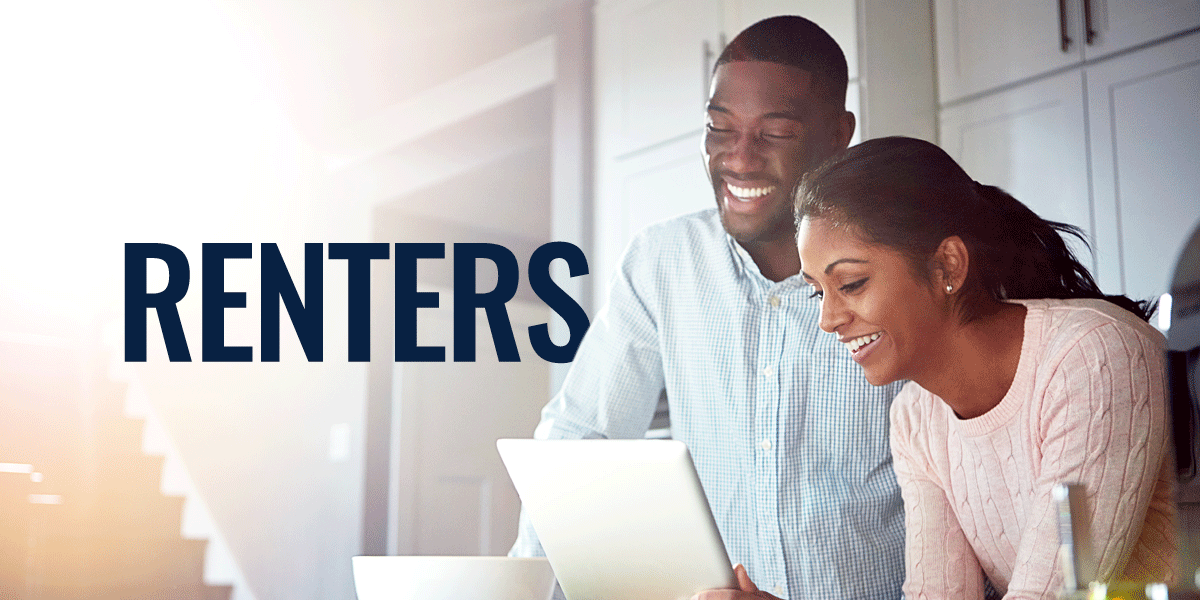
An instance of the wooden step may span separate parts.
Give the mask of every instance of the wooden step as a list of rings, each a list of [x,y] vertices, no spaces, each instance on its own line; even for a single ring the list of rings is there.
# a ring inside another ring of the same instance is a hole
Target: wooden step
[[[79,586],[50,583],[33,587],[23,585],[13,587],[12,595],[6,595],[5,585],[0,581],[0,598],[49,600],[228,600],[230,594],[222,589],[228,586],[208,586],[201,584],[166,586]]]
[[[119,589],[123,588],[162,589],[193,586],[202,582],[205,549],[207,544],[206,540],[187,540],[176,537],[153,540],[91,535],[56,535],[36,536],[28,549],[24,572],[26,579],[41,587],[96,589]]]
[[[232,587],[203,584],[204,557],[207,541],[182,539],[180,532],[184,498],[160,493],[163,457],[145,455],[141,450],[144,423],[124,416],[127,385],[98,379],[102,362],[64,345],[24,343],[12,335],[0,339],[0,462],[31,464],[41,477],[36,482],[27,474],[0,473],[0,600],[230,600]],[[30,504],[29,494],[58,496],[62,504]]]

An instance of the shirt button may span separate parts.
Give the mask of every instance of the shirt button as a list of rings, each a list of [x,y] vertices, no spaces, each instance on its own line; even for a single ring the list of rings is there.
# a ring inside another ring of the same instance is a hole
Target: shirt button
[[[780,298],[776,296],[772,296],[768,299],[771,306],[776,308],[780,306],[781,302]]]
[[[763,439],[759,445],[762,450],[767,451],[771,450],[772,444],[769,439]]]
[[[773,376],[775,371],[774,371],[773,367],[769,366],[763,368],[762,373],[764,376],[769,377]]]
[[[782,596],[783,592],[783,586],[781,585],[777,585],[773,588],[772,593],[777,596]]]

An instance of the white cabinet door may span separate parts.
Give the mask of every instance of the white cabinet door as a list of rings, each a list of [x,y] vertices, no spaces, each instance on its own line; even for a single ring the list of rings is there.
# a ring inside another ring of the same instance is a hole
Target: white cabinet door
[[[691,0],[620,0],[596,5],[595,61],[596,125],[598,158],[612,158],[699,131],[702,127],[712,66],[719,51],[719,5],[716,1],[695,2]]]
[[[1077,63],[1082,59],[1082,47],[1080,6],[1076,0],[1065,3],[1065,14],[1060,14],[1060,4],[1054,0],[1010,0],[1002,2],[991,0],[934,0],[940,101],[944,103]],[[1062,46],[1062,30],[1064,23],[1071,42],[1065,52]]]
[[[1194,34],[1087,68],[1093,187],[1097,214],[1097,242],[1107,262],[1120,267],[1099,272],[1103,290],[1121,292],[1138,299],[1156,297],[1167,291],[1174,262],[1200,217],[1200,34]]]
[[[1084,0],[1085,14],[1094,33],[1092,40],[1084,46],[1085,58],[1093,59],[1166,37],[1172,34],[1200,27],[1200,0]]]
[[[701,135],[697,134],[628,158],[603,162],[598,177],[595,230],[595,267],[593,271],[596,307],[603,306],[607,299],[608,283],[623,251],[634,234],[649,224],[675,216],[715,206],[715,193],[708,179],[703,159]]]
[[[941,121],[941,146],[977,181],[1004,189],[1044,218],[1076,225],[1092,236],[1094,229],[1088,186],[1088,168],[1084,116],[1082,74],[1074,71],[943,110]],[[1091,269],[1096,266],[1084,248],[1076,246],[1082,262]]]

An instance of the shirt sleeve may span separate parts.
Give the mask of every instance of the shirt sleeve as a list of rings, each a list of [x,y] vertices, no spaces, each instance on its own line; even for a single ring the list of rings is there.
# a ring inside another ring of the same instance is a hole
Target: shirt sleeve
[[[910,383],[901,391],[893,405],[891,443],[895,470],[905,509],[906,540],[904,597],[909,600],[963,599],[968,600],[984,598],[984,577],[980,566],[953,511],[942,482],[937,477],[928,448],[937,445],[938,429],[929,427],[930,412],[922,409],[919,387]]]
[[[1051,491],[1057,483],[1083,483],[1091,522],[1087,536],[1092,550],[1090,558],[1081,555],[1081,575],[1103,580],[1127,577],[1130,566],[1137,576],[1156,581],[1173,575],[1173,548],[1162,557],[1139,557],[1148,564],[1128,564],[1141,535],[1151,501],[1158,492],[1170,492],[1171,471],[1168,452],[1168,419],[1164,387],[1164,360],[1161,345],[1132,327],[1107,324],[1099,326],[1081,336],[1052,368],[1047,385],[1034,387],[1045,392],[1032,400],[1039,403],[1041,460],[1027,533],[1020,542],[1006,599],[1054,597],[1063,583],[1056,556],[1059,545],[1056,510]]]
[[[597,438],[632,439],[645,437],[665,385],[655,309],[658,305],[654,274],[653,248],[643,236],[638,236],[627,248],[619,269],[612,279],[608,305],[597,315],[581,343],[561,389],[543,410],[533,437],[539,439],[582,439]],[[544,556],[532,526],[522,508],[518,537],[509,555],[515,556]]]

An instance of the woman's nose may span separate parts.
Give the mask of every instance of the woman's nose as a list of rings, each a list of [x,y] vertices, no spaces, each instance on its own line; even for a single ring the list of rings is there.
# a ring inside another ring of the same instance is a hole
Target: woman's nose
[[[820,308],[819,327],[824,331],[830,333],[835,333],[839,327],[845,324],[848,320],[844,304],[832,295],[827,294],[822,298]]]

